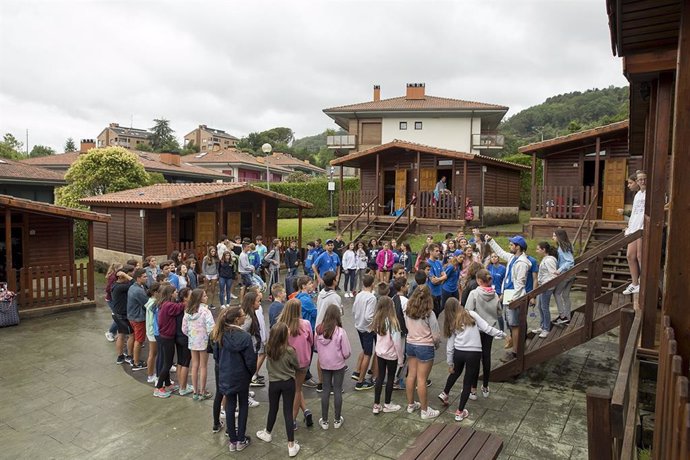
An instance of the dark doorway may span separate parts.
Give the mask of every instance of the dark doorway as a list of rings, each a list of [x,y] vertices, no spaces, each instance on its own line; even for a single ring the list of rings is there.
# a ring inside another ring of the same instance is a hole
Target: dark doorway
[[[16,271],[23,267],[22,235],[22,227],[14,227],[11,229],[12,261],[12,265]],[[5,240],[4,237],[0,240],[0,281],[8,281],[7,268],[5,264],[6,260],[6,249]],[[0,227],[0,234],[4,236],[5,233],[5,226]],[[17,274],[17,281],[18,279],[18,272]]]
[[[179,236],[178,240],[181,242],[194,242],[195,238],[195,217],[194,213],[183,213],[179,212]]]
[[[240,233],[243,238],[248,238],[253,241],[256,235],[253,235],[253,227],[252,216],[253,218],[252,212],[241,212],[240,219]]]
[[[383,198],[380,202],[380,206],[383,206],[381,212],[386,215],[390,215],[394,209],[395,187],[395,171],[384,171]]]
[[[452,170],[450,169],[438,169],[437,172],[437,184],[439,180],[440,181],[442,177],[446,177],[446,189],[450,191],[454,190],[452,189],[453,185],[452,183],[453,179],[452,174]]]

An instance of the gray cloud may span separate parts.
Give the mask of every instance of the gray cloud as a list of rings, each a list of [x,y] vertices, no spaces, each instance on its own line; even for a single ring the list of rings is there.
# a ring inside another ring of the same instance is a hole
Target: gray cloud
[[[0,130],[22,137],[28,127],[31,144],[48,144],[59,150],[67,137],[95,137],[109,121],[149,128],[154,117],[170,118],[179,138],[200,123],[225,129],[238,136],[276,126],[290,126],[300,138],[336,126],[320,111],[326,107],[370,100],[372,84],[381,84],[383,98],[403,95],[406,82],[426,82],[428,94],[508,105],[513,113],[559,93],[625,83],[620,61],[611,54],[604,0],[480,1],[256,1],[248,2],[5,0],[0,6]]]

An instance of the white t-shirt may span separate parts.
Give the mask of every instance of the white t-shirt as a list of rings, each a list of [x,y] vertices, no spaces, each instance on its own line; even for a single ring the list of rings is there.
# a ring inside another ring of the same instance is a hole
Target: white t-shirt
[[[634,199],[630,219],[628,223],[628,227],[626,228],[625,235],[631,234],[638,230],[642,229],[644,224],[644,215],[646,192],[641,190],[636,193]]]

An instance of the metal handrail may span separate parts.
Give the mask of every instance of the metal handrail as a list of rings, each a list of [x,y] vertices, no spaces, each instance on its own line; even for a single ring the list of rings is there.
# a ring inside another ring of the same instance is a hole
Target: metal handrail
[[[339,232],[344,233],[349,227],[350,229],[350,241],[352,241],[352,228],[350,228],[365,211],[369,209],[378,198],[377,194],[370,202],[365,205],[367,206],[363,206],[361,211]],[[367,222],[368,226],[369,222]]]

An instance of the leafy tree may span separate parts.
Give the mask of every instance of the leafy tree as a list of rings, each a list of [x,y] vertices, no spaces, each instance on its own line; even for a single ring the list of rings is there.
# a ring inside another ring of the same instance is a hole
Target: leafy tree
[[[71,137],[66,140],[64,147],[64,152],[76,152],[77,148],[73,139]]]
[[[191,141],[187,143],[187,145],[181,150],[181,155],[188,155],[192,154],[199,153],[200,149],[193,141]]]
[[[55,154],[55,150],[49,147],[41,145],[34,145],[34,146],[30,152],[29,155],[30,158],[41,157],[53,155]]]
[[[154,152],[153,148],[148,144],[144,143],[139,143],[136,148],[138,151],[147,152]]]
[[[22,157],[20,151],[23,145],[22,143],[17,141],[12,134],[6,133],[0,143],[0,157],[16,160]]]
[[[286,177],[286,182],[296,183],[297,182],[307,182],[313,177],[306,174],[304,173],[299,171],[295,171],[291,173]]]
[[[174,135],[174,131],[170,126],[170,121],[165,119],[154,119],[155,126],[150,129],[152,133],[150,138],[152,147],[154,151],[159,152],[165,151],[170,152],[180,152],[180,145]]]
[[[294,133],[290,128],[282,127],[277,127],[261,132],[253,132],[238,141],[237,148],[244,151],[247,149],[252,153],[259,156],[265,155],[261,149],[264,143],[268,143],[272,145],[274,151],[293,153],[290,144],[294,139]]]
[[[121,147],[106,147],[93,149],[79,157],[71,166],[64,177],[68,185],[56,189],[56,204],[73,208],[85,209],[86,207],[78,202],[82,198],[130,189],[164,181],[161,174],[153,176],[147,173],[135,154]],[[75,246],[77,255],[81,256],[86,253],[87,238],[86,224],[80,221],[75,224]]]
[[[3,138],[3,143],[5,143],[8,147],[12,149],[18,153],[23,151],[23,143],[18,140],[10,133],[6,133]]]

